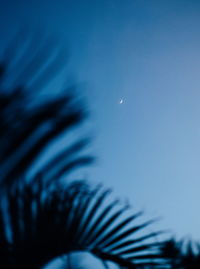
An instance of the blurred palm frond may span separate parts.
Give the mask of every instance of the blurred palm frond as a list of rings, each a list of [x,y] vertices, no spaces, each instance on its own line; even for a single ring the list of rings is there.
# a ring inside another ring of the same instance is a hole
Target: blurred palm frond
[[[178,241],[173,238],[171,238],[171,239],[164,243],[162,247],[161,248],[161,252],[163,256],[167,259],[168,259],[169,267],[171,269],[196,269],[200,268],[200,244],[190,240],[184,239]]]
[[[58,94],[51,96],[40,94],[62,66],[63,55],[55,48],[55,44],[46,40],[41,44],[35,44],[29,39],[23,44],[23,49],[20,49],[18,36],[7,49],[0,64],[0,162],[1,184],[6,187],[2,193],[0,201],[0,268],[15,269],[23,269],[28,268],[32,269],[41,268],[55,258],[76,251],[87,251],[101,260],[107,269],[107,261],[117,264],[119,268],[136,269],[165,268],[166,263],[161,251],[162,243],[157,242],[155,238],[159,233],[146,233],[146,228],[154,221],[138,222],[142,213],[140,212],[126,216],[129,206],[123,205],[117,200],[112,200],[109,195],[111,190],[106,190],[100,186],[92,188],[85,182],[74,182],[64,186],[58,179],[80,166],[90,164],[94,158],[82,152],[91,139],[82,139],[67,143],[57,153],[53,152],[51,157],[33,174],[31,180],[25,176],[30,173],[41,155],[50,146],[62,135],[82,122],[87,114],[74,92],[75,88],[70,86],[65,90]]]
[[[3,54],[0,66],[0,145],[1,149],[0,154],[0,163],[1,183],[11,183],[16,179],[27,173],[31,169],[42,153],[65,132],[82,123],[87,113],[81,104],[74,92],[76,87],[72,85],[61,91],[62,93],[41,95],[47,85],[61,70],[65,58],[61,50],[52,42],[46,39],[43,42],[34,44],[30,38],[21,43],[21,47],[15,44],[20,42],[15,38],[11,43]],[[52,159],[41,168],[39,172],[43,173],[48,171],[48,176],[50,180],[57,178],[74,168],[91,163],[94,158],[84,155],[78,156],[88,143],[89,139],[82,139],[68,148],[67,142],[58,153],[52,155]],[[56,171],[53,176],[50,172]]]
[[[129,209],[129,206],[120,204],[118,200],[105,201],[110,198],[110,190],[106,190],[100,186],[91,188],[86,182],[76,182],[72,183],[64,188],[53,184],[46,189],[43,184],[40,178],[30,183],[19,183],[10,189],[5,196],[6,214],[2,208],[0,211],[0,267],[9,269],[24,268],[41,268],[50,261],[55,258],[74,251],[87,251],[94,255],[103,261],[111,261],[123,268],[163,268],[165,262],[160,253],[159,249],[162,243],[155,242],[155,236],[160,233],[150,233],[146,234],[145,228],[150,225],[152,221],[138,224],[137,222],[141,215],[141,212],[124,216],[125,212]],[[7,229],[5,230],[5,223],[7,220]],[[142,235],[137,234],[142,231]]]

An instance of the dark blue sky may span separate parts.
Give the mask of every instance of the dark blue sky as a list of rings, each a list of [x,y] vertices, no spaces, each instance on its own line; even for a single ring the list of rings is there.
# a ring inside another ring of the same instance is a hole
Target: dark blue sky
[[[94,143],[94,151],[100,158],[98,165],[92,169],[88,177],[96,182],[103,181],[106,185],[114,187],[117,194],[123,197],[128,197],[135,208],[144,208],[148,216],[162,216],[163,220],[157,226],[171,229],[179,236],[190,235],[200,240],[200,217],[199,208],[200,198],[199,194],[200,184],[200,89],[199,77],[200,67],[200,6],[199,1],[185,0],[103,0],[49,1],[1,0],[0,19],[2,36],[12,33],[18,25],[25,24],[51,32],[61,38],[70,52],[70,69],[77,79],[87,83],[86,95],[92,112],[90,121],[92,125],[91,130],[97,137]],[[122,105],[118,104],[121,98],[125,99]]]

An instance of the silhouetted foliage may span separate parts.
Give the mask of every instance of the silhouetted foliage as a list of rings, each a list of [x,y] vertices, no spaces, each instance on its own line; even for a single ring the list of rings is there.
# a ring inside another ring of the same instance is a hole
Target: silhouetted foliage
[[[92,188],[84,182],[76,182],[66,185],[60,184],[60,178],[79,166],[91,163],[94,158],[79,153],[88,143],[89,139],[82,139],[71,145],[67,142],[61,151],[55,154],[32,176],[31,180],[26,176],[42,152],[64,132],[81,123],[85,116],[85,111],[72,93],[74,88],[69,88],[53,98],[39,98],[40,91],[57,71],[60,60],[60,54],[52,52],[52,45],[46,42],[31,54],[29,50],[21,52],[22,56],[14,60],[17,74],[13,81],[10,77],[11,70],[10,65],[14,56],[12,50],[15,45],[14,40],[0,65],[0,143],[1,147],[0,157],[1,186],[6,187],[2,193],[0,203],[0,268],[15,269],[23,269],[28,268],[32,269],[41,268],[55,258],[76,251],[87,251],[100,259],[105,268],[108,268],[107,261],[115,262],[120,268],[144,269],[151,268],[164,268],[166,263],[160,250],[162,243],[157,242],[154,237],[160,233],[146,233],[146,229],[153,221],[137,224],[141,212],[128,216],[124,215],[130,206],[120,204],[118,200],[108,200],[110,191],[99,186]],[[30,57],[24,66],[20,64],[25,54]],[[137,233],[141,231],[141,236]]]
[[[85,117],[86,113],[74,93],[75,86],[71,86],[61,91],[61,93],[50,97],[50,94],[42,97],[40,95],[43,89],[55,76],[62,66],[63,56],[54,44],[48,40],[39,45],[35,43],[35,47],[30,52],[30,45],[22,49],[18,49],[16,53],[20,55],[17,59],[13,52],[16,40],[14,40],[4,54],[0,66],[0,148],[0,164],[1,182],[8,184],[19,178],[24,174],[28,172],[43,151],[62,134],[83,121]],[[79,152],[90,142],[86,139],[84,139],[67,148],[67,143],[57,155],[53,154],[53,159],[38,171],[42,173],[50,181],[63,175],[67,171],[76,167],[90,163],[94,159],[89,156],[83,156],[77,157]],[[28,39],[23,42],[25,43],[33,41]],[[12,67],[12,60],[16,63]],[[13,78],[16,72],[18,77]],[[25,65],[21,61],[25,60]],[[56,171],[52,176],[52,171]]]
[[[183,240],[177,241],[174,239],[169,239],[171,240],[167,241],[161,249],[162,250],[162,254],[169,260],[170,269],[199,269],[200,267],[200,245],[197,243],[191,241]]]
[[[109,198],[110,190],[105,190],[100,186],[92,188],[84,182],[75,182],[65,187],[58,184],[46,187],[40,177],[29,183],[19,183],[8,190],[4,198],[4,202],[6,205],[6,215],[1,207],[0,214],[0,267],[12,269],[22,268],[40,268],[50,261],[54,258],[73,251],[87,251],[98,257],[104,261],[108,260],[113,262],[124,268],[149,268],[143,266],[154,266],[154,268],[162,268],[164,261],[159,253],[160,244],[156,242],[149,242],[149,239],[154,239],[157,233],[146,234],[145,229],[143,235],[138,236],[137,233],[145,228],[153,222],[151,221],[134,225],[134,222],[141,216],[141,212],[124,217],[122,216],[129,208],[129,206],[120,204],[118,200],[105,201]],[[5,230],[5,221],[7,220],[7,227]]]

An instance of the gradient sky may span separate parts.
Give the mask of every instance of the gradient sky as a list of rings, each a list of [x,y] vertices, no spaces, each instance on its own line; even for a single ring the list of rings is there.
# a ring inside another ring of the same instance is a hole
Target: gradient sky
[[[164,229],[170,229],[179,237],[189,235],[196,239],[200,239],[200,127],[200,2],[192,0],[83,0],[33,1],[1,0],[0,19],[2,36],[12,32],[17,25],[29,24],[42,30],[46,30],[61,37],[70,53],[70,69],[77,79],[87,83],[86,95],[92,112],[90,120],[92,124],[91,131],[95,134],[96,138],[94,142],[93,151],[99,158],[98,164],[88,172],[89,178],[96,182],[103,181],[105,185],[113,187],[116,194],[123,198],[127,197],[136,209],[144,209],[146,214],[151,217],[159,216],[164,217],[157,226]],[[122,105],[118,103],[121,98],[125,99]]]

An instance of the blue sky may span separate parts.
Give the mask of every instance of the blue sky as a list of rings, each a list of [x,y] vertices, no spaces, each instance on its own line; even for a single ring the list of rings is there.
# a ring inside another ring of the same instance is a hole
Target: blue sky
[[[70,60],[69,69],[78,81],[85,82],[87,86],[85,92],[91,110],[90,125],[91,131],[95,136],[93,151],[99,158],[98,164],[88,172],[89,178],[95,182],[103,181],[105,185],[113,187],[117,196],[127,197],[136,209],[144,208],[147,216],[160,216],[164,219],[159,223],[158,227],[171,229],[178,237],[188,235],[200,240],[200,217],[199,208],[200,198],[199,194],[200,184],[200,90],[199,74],[200,70],[200,6],[199,1],[173,0],[164,1],[148,0],[118,0],[36,1],[2,1],[0,12],[1,30],[2,36],[6,36],[13,32],[16,26],[24,24],[60,36],[70,53]],[[118,104],[121,98],[125,99],[122,105]]]

